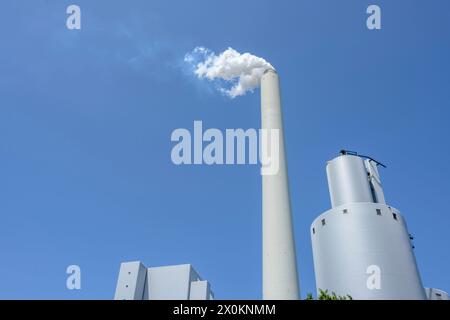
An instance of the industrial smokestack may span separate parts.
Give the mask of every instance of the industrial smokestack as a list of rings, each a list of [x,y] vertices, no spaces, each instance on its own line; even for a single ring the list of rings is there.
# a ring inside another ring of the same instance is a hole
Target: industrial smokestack
[[[261,107],[262,129],[268,131],[275,129],[279,131],[279,169],[276,174],[262,175],[262,189],[263,255],[263,300],[296,300],[300,297],[299,289],[295,245],[290,204],[290,200],[285,152],[283,126],[278,76],[275,70],[267,68],[261,79]]]

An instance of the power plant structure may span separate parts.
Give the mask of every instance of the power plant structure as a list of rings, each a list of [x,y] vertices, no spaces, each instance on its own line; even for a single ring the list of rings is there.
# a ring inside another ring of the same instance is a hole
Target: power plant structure
[[[386,204],[378,168],[381,164],[373,159],[361,156],[353,152],[341,151],[341,155],[327,163],[326,169],[332,208],[315,219],[311,227],[311,237],[317,290],[326,290],[341,295],[349,295],[355,299],[413,299],[418,300],[427,299],[417,266],[410,235],[404,218],[398,210]]]
[[[378,166],[385,166],[374,159],[343,150],[340,156],[328,162],[326,169],[332,208],[319,216],[311,226],[312,247],[317,291],[323,290],[343,296],[350,296],[354,299],[422,299],[449,300],[449,295],[442,290],[423,287],[413,250],[412,237],[408,231],[405,219],[398,210],[386,204]],[[289,189],[279,82],[278,73],[272,69],[267,69],[261,79],[261,110],[262,130],[279,130],[279,170],[274,174],[262,174],[263,272],[263,299],[275,299],[292,300],[299,299],[300,295]],[[265,142],[261,144],[263,155],[270,148]]]
[[[139,261],[121,263],[118,280],[116,287],[115,300],[213,300],[214,296],[208,281],[202,280],[200,276],[190,264],[147,268]]]
[[[433,288],[425,288],[426,295],[428,300],[450,300],[450,297],[448,293],[439,289]]]
[[[261,80],[261,122],[262,130],[277,130],[279,139],[277,144],[279,156],[277,172],[262,173],[262,208],[263,268],[263,300],[295,300],[300,298],[297,269],[296,254],[290,200],[287,169],[284,140],[283,124],[278,73],[272,69],[267,69],[264,73]],[[270,147],[263,142],[261,146],[263,154]]]
[[[386,203],[378,167],[384,165],[374,159],[352,152],[343,150],[340,155],[327,163],[326,170],[332,208],[318,216],[310,227],[317,293],[323,290],[341,296],[367,300],[377,299],[390,300],[403,299],[426,300],[449,300],[449,295],[442,290],[423,287],[406,222],[400,211]],[[268,163],[262,163],[261,171],[262,181],[262,283],[264,300],[300,300],[300,293],[289,188],[280,93],[279,78],[275,70],[267,69],[261,77],[261,131],[277,131],[277,141],[260,141],[260,154],[271,154]],[[149,299],[208,300],[214,299],[209,282],[202,280],[190,264],[153,268],[147,268],[138,261],[121,264],[116,290],[115,299],[145,300]],[[272,164],[273,152],[278,153],[276,170],[267,170]]]

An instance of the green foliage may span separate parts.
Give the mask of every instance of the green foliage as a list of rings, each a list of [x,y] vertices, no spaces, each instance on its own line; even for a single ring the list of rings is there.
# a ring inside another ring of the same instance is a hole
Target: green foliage
[[[350,295],[340,296],[333,292],[331,294],[326,290],[319,289],[319,295],[317,299],[318,300],[352,300],[352,298]],[[308,293],[306,299],[304,300],[314,300],[314,299],[311,293]]]

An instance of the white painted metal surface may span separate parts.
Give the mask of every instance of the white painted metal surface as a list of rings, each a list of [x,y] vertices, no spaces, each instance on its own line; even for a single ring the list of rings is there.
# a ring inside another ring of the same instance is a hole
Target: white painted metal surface
[[[198,274],[190,264],[160,267],[146,268],[139,262],[127,262],[121,264],[115,297],[116,300],[208,300],[213,299],[213,294],[207,281],[202,280]]]
[[[214,300],[213,295],[210,289],[210,285],[208,281],[204,281],[198,280],[200,281],[195,281],[191,282],[190,295],[189,301],[190,300]]]
[[[429,299],[427,300],[450,300],[450,297],[448,293],[442,290],[434,288],[425,288],[427,298]]]
[[[346,203],[363,202],[373,202],[373,198],[371,192],[367,172],[365,167],[364,160],[357,156],[349,155],[342,155],[328,162],[326,168],[327,173],[329,190],[332,206],[333,207],[339,206]]]
[[[425,293],[417,266],[406,222],[399,211],[385,204],[383,191],[378,171],[371,163],[353,155],[342,155],[327,163],[327,171],[333,208],[320,215],[311,225],[311,235],[317,290],[325,290],[341,295],[351,295],[353,299],[426,299]],[[375,184],[371,186],[372,178]]]
[[[299,289],[295,247],[292,222],[285,150],[278,74],[273,70],[267,70],[261,80],[261,107],[262,129],[279,129],[279,170],[275,175],[262,175],[262,190],[263,250],[263,299],[288,300],[299,299]]]
[[[117,300],[143,300],[145,282],[146,280],[147,268],[139,261],[132,262],[122,263],[120,267],[119,275],[117,283],[115,296],[114,299]]]
[[[353,299],[425,299],[425,295],[405,221],[399,211],[384,204],[368,203],[349,203],[334,208],[320,215],[313,223],[311,227],[312,246],[317,290],[321,289],[341,295],[351,295]]]
[[[385,200],[384,193],[381,182],[381,177],[380,177],[377,164],[373,161],[367,158],[364,162],[366,167],[366,169],[369,175],[369,180],[372,191],[373,198],[376,203],[386,204]]]

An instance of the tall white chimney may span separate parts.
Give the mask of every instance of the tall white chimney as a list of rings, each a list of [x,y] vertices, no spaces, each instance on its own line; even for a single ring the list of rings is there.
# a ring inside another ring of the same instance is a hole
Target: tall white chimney
[[[275,174],[262,175],[262,189],[263,257],[263,300],[296,300],[300,297],[299,289],[295,245],[290,204],[287,168],[285,152],[283,126],[278,75],[274,69],[267,69],[262,77],[261,82],[261,106],[262,128],[270,132],[271,129],[278,129],[279,135],[279,171]]]

